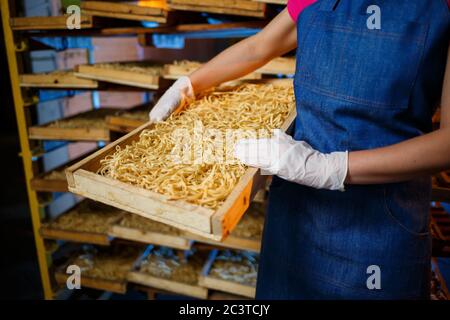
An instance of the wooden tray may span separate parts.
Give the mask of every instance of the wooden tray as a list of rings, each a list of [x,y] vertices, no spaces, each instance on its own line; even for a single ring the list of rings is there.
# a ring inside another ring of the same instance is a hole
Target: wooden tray
[[[125,294],[127,290],[127,284],[128,282],[126,278],[122,280],[112,280],[108,279],[96,278],[88,276],[81,274],[81,287],[84,288],[85,287],[99,290],[121,294]],[[55,272],[55,280],[59,285],[66,286],[67,280],[69,276],[66,272],[68,266],[72,264],[75,260],[76,256],[69,259],[68,263],[59,268]],[[134,264],[130,264],[130,272],[134,265]],[[139,260],[140,256],[135,259]],[[145,255],[145,252],[140,255]]]
[[[98,88],[98,83],[95,81],[87,79],[83,79],[76,76],[74,72],[51,72],[53,73],[31,74],[25,74],[20,76],[20,86],[23,87],[48,88],[62,88],[85,89],[94,89]]]
[[[92,153],[92,151],[90,151],[81,156],[62,165],[54,169],[49,172],[45,172],[41,174],[34,177],[30,182],[30,186],[32,190],[39,192],[68,192],[68,188],[67,179],[64,172],[66,168],[78,162],[85,157]],[[53,177],[52,176],[53,173],[60,173]]]
[[[109,234],[117,238],[129,240],[144,243],[162,246],[182,250],[190,250],[192,245],[192,240],[187,239],[178,235],[168,233],[156,232],[143,231],[139,229],[132,228],[123,226],[120,225],[120,221],[117,221],[117,223],[113,225]],[[125,216],[120,219],[126,218]]]
[[[255,168],[248,168],[236,186],[220,208],[214,210],[196,205],[180,200],[170,200],[167,196],[96,174],[101,160],[115,151],[118,146],[122,147],[139,139],[139,134],[145,129],[150,128],[152,124],[148,123],[121,138],[66,170],[70,191],[88,198],[105,203],[159,222],[165,223],[212,240],[221,241],[231,232],[247,209],[256,192],[260,189],[267,177],[261,175],[259,170]],[[294,108],[281,128],[286,131],[296,117],[296,112]],[[293,83],[289,81],[284,83]]]
[[[118,210],[117,218],[111,222],[107,227],[107,231],[103,233],[97,232],[92,232],[82,231],[74,229],[63,229],[57,226],[52,225],[52,223],[43,224],[40,229],[40,233],[43,238],[48,239],[59,240],[63,240],[71,242],[82,243],[96,244],[105,246],[109,245],[112,239],[110,232],[111,227],[119,220],[121,219],[124,213]],[[70,214],[78,209],[83,203],[79,203],[79,204],[62,215]],[[84,201],[90,201],[89,199]]]
[[[154,75],[135,72],[130,70],[126,70],[127,63],[123,63],[124,69],[121,70],[117,69],[113,69],[103,68],[98,65],[80,65],[76,67],[76,75],[81,78],[94,80],[107,82],[117,84],[138,87],[140,88],[156,90],[159,89],[160,79],[160,75]]]
[[[44,30],[67,30],[67,22],[68,16],[55,16],[49,17],[19,17],[10,19],[10,24],[12,29],[16,31],[28,31],[37,30],[35,31]],[[88,29],[93,27],[93,20],[91,16],[83,15],[81,17],[81,29]]]
[[[40,192],[68,192],[67,180],[64,176],[64,179],[56,178],[45,178],[51,174],[51,173],[44,173],[34,178],[30,181],[30,186],[32,190]],[[59,168],[52,171],[53,172],[60,172]],[[65,170],[62,167],[61,170]]]
[[[142,285],[147,286],[158,289],[183,295],[197,298],[202,299],[208,299],[208,289],[197,285],[193,285],[185,283],[153,276],[149,274],[144,272],[140,272],[139,269],[141,263],[145,257],[143,257],[137,264],[136,262],[134,269],[128,275],[128,281]]]
[[[84,1],[80,4],[84,14],[92,16],[129,20],[146,21],[162,23],[167,23],[169,14],[169,12],[166,7],[165,1],[159,0],[154,0],[152,1],[148,1],[143,5],[139,5],[138,1],[124,1],[119,3],[110,1]]]
[[[218,254],[218,250],[212,250],[210,256],[202,271],[202,274],[199,281],[200,285],[212,290],[216,290],[225,292],[233,294],[250,298],[255,298],[256,293],[256,289],[255,287],[230,281],[226,281],[218,278],[209,276],[212,266]]]
[[[220,1],[212,0],[168,0],[168,4],[170,9],[193,11],[206,12],[222,14],[239,15],[244,16],[261,17],[265,17],[266,9],[266,4],[247,0],[224,0]]]
[[[151,108],[148,104],[147,106],[129,110],[113,115],[107,117],[106,122],[108,129],[111,131],[123,133],[129,133],[143,125],[148,121],[148,115],[151,109]],[[128,113],[132,114],[134,112],[143,112],[145,115],[145,120],[127,117],[126,114]]]
[[[105,123],[105,128],[96,128],[86,127],[72,128],[50,127],[49,124],[39,126],[34,126],[29,128],[29,138],[33,140],[57,140],[80,141],[110,141],[110,133]],[[103,118],[106,122],[106,115],[116,113],[118,110],[110,109],[97,109],[86,112],[77,115],[53,122],[54,123],[63,123],[67,121],[70,121],[87,117],[95,117],[100,118],[99,121]]]

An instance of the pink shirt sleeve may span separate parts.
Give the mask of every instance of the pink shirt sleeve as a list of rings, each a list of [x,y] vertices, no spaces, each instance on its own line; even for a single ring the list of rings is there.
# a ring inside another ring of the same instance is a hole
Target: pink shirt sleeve
[[[288,0],[287,8],[290,15],[295,22],[296,22],[299,15],[306,7],[312,4],[318,0]]]

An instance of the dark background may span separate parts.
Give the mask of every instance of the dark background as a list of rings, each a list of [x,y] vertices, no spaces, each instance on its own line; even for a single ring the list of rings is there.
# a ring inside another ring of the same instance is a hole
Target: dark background
[[[8,66],[2,28],[0,23],[0,71],[0,113],[1,117],[0,134],[0,162],[1,168],[0,175],[1,179],[0,206],[0,240],[2,253],[0,257],[0,299],[39,299],[43,298],[31,220],[28,204],[24,174],[20,155],[20,144],[18,135],[10,83]]]

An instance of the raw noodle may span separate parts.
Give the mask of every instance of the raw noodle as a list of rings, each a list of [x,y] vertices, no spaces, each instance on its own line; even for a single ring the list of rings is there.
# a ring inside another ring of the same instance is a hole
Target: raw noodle
[[[244,137],[256,137],[252,134],[257,131],[259,137],[269,136],[272,129],[280,128],[295,105],[292,86],[281,86],[254,84],[246,84],[231,89],[219,90],[206,94],[190,104],[183,112],[172,116],[163,123],[159,123],[141,133],[139,140],[122,148],[118,146],[115,153],[102,160],[98,174],[169,196],[173,200],[179,199],[215,210],[222,204],[245,172],[246,167],[235,160],[233,156],[233,148],[223,142],[221,147],[217,147],[218,135],[225,136],[228,129],[239,130],[233,134],[234,140]],[[189,150],[188,154],[193,160],[196,147],[192,142],[179,142],[185,136],[193,137],[200,122],[203,127],[216,130],[217,135],[203,136],[201,154],[203,160],[199,163],[172,161],[175,149],[180,145]],[[210,161],[219,155],[227,159],[232,158],[236,161],[223,163]],[[183,129],[185,133],[181,137],[174,134],[174,130]]]

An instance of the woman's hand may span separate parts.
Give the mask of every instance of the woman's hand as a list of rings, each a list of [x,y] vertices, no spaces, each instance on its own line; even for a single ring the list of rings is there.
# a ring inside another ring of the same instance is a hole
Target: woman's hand
[[[164,94],[150,112],[149,117],[151,122],[159,122],[163,121],[170,116],[170,114],[185,102],[195,99],[195,94],[189,77],[184,76],[178,79]]]
[[[315,150],[304,141],[296,141],[290,136],[279,130],[275,130],[273,137],[268,139],[243,139],[239,141],[235,147],[235,156],[243,163],[249,166],[262,169],[264,174],[276,175],[286,180],[319,189],[340,190],[344,191],[344,182],[347,175],[348,159],[348,152],[336,152],[329,154],[324,154]]]

